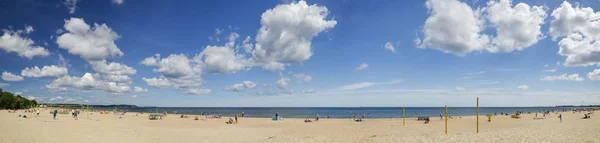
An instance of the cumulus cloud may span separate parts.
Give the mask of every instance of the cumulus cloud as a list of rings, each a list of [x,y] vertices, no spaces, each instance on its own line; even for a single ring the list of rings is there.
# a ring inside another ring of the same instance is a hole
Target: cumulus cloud
[[[391,42],[387,42],[384,46],[385,49],[391,51],[391,52],[395,52],[395,49]]]
[[[108,57],[113,57],[122,56],[123,54],[114,42],[120,36],[105,24],[101,24],[101,25],[94,23],[93,27],[90,27],[83,19],[79,18],[72,18],[65,21],[64,27],[67,32],[59,36],[56,41],[59,47],[66,50],[71,54],[78,55],[82,58],[89,61],[98,61],[103,60]]]
[[[144,60],[139,63],[142,64],[146,66],[158,66],[158,62],[160,61],[160,54],[155,54],[155,56],[153,57],[148,57],[144,59]]]
[[[133,68],[123,64],[113,62],[109,63],[106,62],[108,61],[103,60],[101,61],[91,61],[90,63],[95,71],[102,74],[113,75],[131,75],[136,74],[137,71]]]
[[[66,67],[60,67],[55,65],[52,65],[48,66],[43,66],[42,69],[36,66],[30,68],[26,68],[21,71],[21,75],[25,77],[33,77],[37,78],[42,77],[59,77],[68,75],[68,71]]]
[[[487,17],[494,28],[495,26],[497,35],[492,40],[492,45],[488,50],[491,52],[511,52],[515,50],[520,51],[536,43],[544,37],[541,31],[541,25],[544,24],[544,20],[547,16],[545,7],[541,6],[530,6],[524,3],[519,3],[511,8],[512,2],[511,0],[501,0],[499,1],[489,1],[487,9]]]
[[[553,18],[550,24],[550,30],[549,32],[553,39],[563,37],[558,44],[560,48],[558,53],[563,56],[566,56],[565,65],[570,66],[581,66],[600,65],[600,42],[596,42],[600,39],[600,28],[598,25],[598,20],[600,20],[600,13],[596,12],[590,7],[582,8],[578,6],[574,7],[568,2],[564,1],[560,6],[553,11],[551,15]]]
[[[2,73],[2,76],[1,76],[3,80],[8,81],[20,81],[24,80],[24,78],[20,76],[16,75],[13,74],[5,71],[5,72]]]
[[[134,86],[134,91],[137,92],[147,92],[148,90],[147,89],[136,86]]]
[[[578,75],[580,74],[570,74],[572,75],[566,74],[561,74],[563,75],[553,76],[546,76],[540,79],[543,81],[553,81],[557,80],[572,81],[581,81],[585,80]]]
[[[244,89],[248,89],[256,87],[256,83],[255,83],[251,81],[245,81],[241,82],[243,83],[235,84],[230,87],[225,88],[225,90],[230,91],[234,91],[238,92],[243,90]]]
[[[306,83],[310,82],[311,80],[312,82],[312,76],[306,75],[302,73],[300,73],[292,75],[293,77],[300,81],[302,81]]]
[[[396,84],[401,82],[401,80],[391,80],[393,81],[385,82],[364,82],[356,83],[348,85],[345,85],[338,88],[335,90],[356,90],[365,88],[378,85]]]
[[[115,4],[119,5],[123,3],[125,1],[123,0],[112,0],[112,3]]]
[[[556,69],[545,69],[547,70],[542,70],[542,72],[551,72],[552,73],[556,72]]]
[[[74,13],[76,9],[76,5],[78,1],[79,0],[64,0],[63,3],[68,9],[70,14],[73,14]]]
[[[26,37],[26,34],[31,33],[34,29],[30,26],[26,26],[26,27],[25,31],[21,30],[17,30],[15,31],[11,30],[3,29],[3,34],[0,38],[0,49],[1,49],[7,52],[13,52],[22,57],[27,57],[25,58],[31,59],[36,56],[48,56],[49,54],[48,50],[40,46],[36,46],[34,45],[34,41],[31,39]]]
[[[149,85],[156,88],[165,88],[171,86],[170,80],[169,82],[168,79],[164,78],[147,78],[143,77],[142,80],[144,81]]]
[[[229,40],[230,42],[223,46],[208,46],[199,54],[194,57],[194,61],[202,64],[204,70],[209,73],[235,73],[241,71],[246,70],[253,66],[252,60],[246,59],[244,55],[236,53],[233,47],[234,47],[235,41],[239,36],[237,33],[231,33]]]
[[[105,81],[101,79],[99,74],[85,73],[82,77],[66,76],[60,77],[54,80],[49,84],[48,83],[45,87],[48,89],[56,91],[65,91],[69,88],[73,88],[85,90],[100,90],[108,92],[117,93],[125,93],[130,91],[130,87],[127,84],[112,82]]]
[[[355,69],[358,70],[363,70],[367,68],[368,68],[369,65],[366,63],[361,63],[361,65],[360,65]]]
[[[158,67],[152,70],[155,72],[159,72],[163,73],[164,76],[170,78],[178,78],[196,76],[200,77],[199,76],[201,69],[199,66],[193,64],[188,57],[182,54],[172,54],[165,58],[159,60],[155,65],[150,65]]]
[[[505,52],[520,51],[536,43],[544,37],[541,31],[541,26],[544,22],[546,15],[546,9],[542,6],[530,6],[524,3],[520,3],[511,8],[512,0],[491,1],[487,3],[487,7],[474,9],[466,3],[455,0],[427,0],[426,6],[430,14],[423,27],[423,38],[414,40],[419,48],[430,48],[457,55],[462,56],[475,51],[487,51],[492,53]],[[488,26],[484,24],[487,19],[491,25],[496,31],[496,35],[488,35],[481,32]]]
[[[525,90],[529,89],[530,88],[526,85],[521,85],[517,87],[518,89]]]
[[[156,88],[162,88],[173,87],[187,94],[193,94],[198,95],[209,94],[211,91],[208,89],[201,89],[202,84],[202,80],[200,75],[202,71],[201,63],[196,62],[191,60],[186,56],[182,54],[171,54],[166,58],[160,59],[160,55],[157,54],[153,57],[146,58],[140,63],[149,66],[158,67],[153,69],[154,72],[160,72],[163,74],[158,78],[143,78],[144,81],[149,85]]]
[[[588,79],[593,80],[600,80],[600,69],[596,69],[593,71],[588,73],[587,75]]]
[[[279,79],[276,83],[279,88],[283,89],[287,89],[290,81],[290,78],[285,77],[281,77],[283,78]]]
[[[124,83],[131,84],[133,82],[131,78],[127,75],[106,75],[105,78],[107,80],[119,83]]]
[[[338,22],[334,20],[327,20],[326,18],[329,12],[327,8],[323,6],[313,5],[309,5],[304,1],[300,1],[287,4],[282,4],[275,7],[264,12],[261,17],[261,26],[255,38],[256,42],[252,55],[255,61],[266,66],[262,68],[272,71],[275,69],[283,69],[284,64],[291,63],[296,63],[304,61],[308,59],[312,56],[311,43],[313,37],[326,30],[334,27]]]
[[[481,10],[479,9],[475,10],[465,3],[454,0],[428,0],[425,4],[430,14],[423,26],[423,39],[417,39],[416,42],[419,48],[429,48],[439,50],[448,53],[459,55],[464,55],[476,51],[483,50],[489,42],[489,36],[481,33],[484,28],[484,21],[481,16]]]

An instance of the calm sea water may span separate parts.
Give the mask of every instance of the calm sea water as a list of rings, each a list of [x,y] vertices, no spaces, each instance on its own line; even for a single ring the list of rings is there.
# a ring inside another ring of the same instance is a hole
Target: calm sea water
[[[174,114],[176,112],[180,114],[192,114],[199,115],[203,113],[206,115],[212,115],[233,116],[237,113],[245,112],[245,117],[259,117],[266,118],[273,116],[277,113],[284,118],[313,118],[317,113],[324,119],[328,114],[333,118],[347,118],[352,117],[355,112],[359,118],[363,114],[370,118],[402,118],[402,107],[136,107],[134,108],[118,108],[119,111],[138,112],[142,112],[155,113],[157,108],[161,113],[166,111],[170,114]],[[572,109],[576,107],[480,107],[480,115],[499,113],[508,113],[512,114],[518,111],[523,111],[524,113],[531,112],[531,113],[544,111],[559,111],[563,109]],[[445,111],[443,107],[406,107],[405,110],[406,117],[416,117],[420,115],[425,116],[438,117],[440,113],[444,113]],[[476,111],[475,107],[449,107],[448,110],[450,116],[466,116],[475,115]],[[111,111],[115,108],[96,108],[94,109]]]

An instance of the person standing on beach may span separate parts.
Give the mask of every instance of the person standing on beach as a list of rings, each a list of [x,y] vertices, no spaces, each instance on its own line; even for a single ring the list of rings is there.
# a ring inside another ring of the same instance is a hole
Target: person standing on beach
[[[440,120],[443,120],[443,117],[441,112],[439,115],[440,116]]]
[[[558,114],[560,115],[558,116],[560,120],[561,124],[562,122],[562,114]]]
[[[235,117],[235,123],[239,122],[238,121],[238,114],[236,112]]]
[[[241,113],[241,117],[244,117],[245,114],[243,110]]]
[[[58,109],[54,109],[53,114],[53,119],[56,120],[56,116],[58,111],[56,110]]]

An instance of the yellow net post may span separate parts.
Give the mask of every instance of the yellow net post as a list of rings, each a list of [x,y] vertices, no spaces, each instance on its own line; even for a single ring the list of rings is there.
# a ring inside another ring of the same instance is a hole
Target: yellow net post
[[[448,108],[446,104],[445,109],[445,133],[447,136],[448,130]]]
[[[477,120],[476,123],[476,133],[480,132],[479,131],[479,97],[477,97],[476,102],[476,117],[477,115],[476,120]]]
[[[405,107],[403,107],[402,110],[402,115],[403,127],[405,124]]]

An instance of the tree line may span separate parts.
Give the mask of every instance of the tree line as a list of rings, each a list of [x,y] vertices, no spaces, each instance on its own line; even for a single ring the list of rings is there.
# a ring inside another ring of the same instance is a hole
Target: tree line
[[[12,93],[8,92],[4,92],[1,88],[0,91],[0,109],[25,109],[33,107],[37,105],[37,102],[34,100],[29,100],[19,95],[16,95],[16,96]]]

